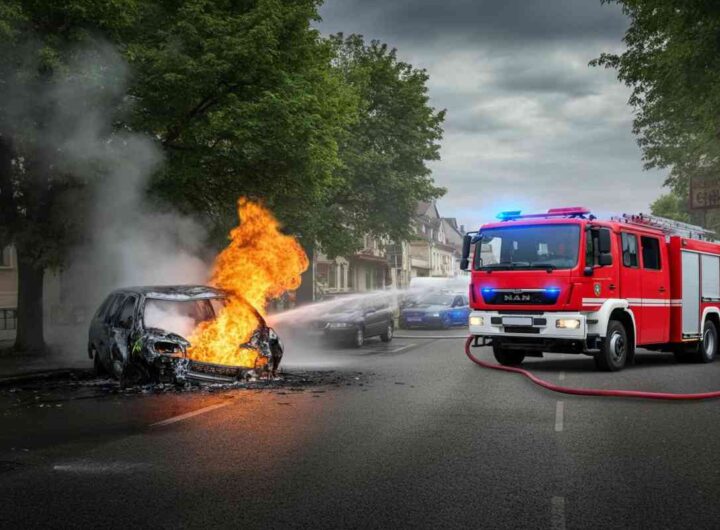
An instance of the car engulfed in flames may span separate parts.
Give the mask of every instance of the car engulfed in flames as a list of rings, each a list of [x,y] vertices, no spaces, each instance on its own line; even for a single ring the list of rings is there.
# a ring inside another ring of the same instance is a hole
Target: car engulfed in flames
[[[238,202],[239,224],[230,231],[228,246],[215,258],[209,283],[212,287],[199,286],[151,287],[123,289],[113,292],[101,306],[92,321],[90,330],[89,353],[99,371],[105,370],[124,381],[187,381],[232,382],[254,373],[275,374],[283,354],[283,346],[275,331],[267,326],[263,317],[268,301],[300,286],[302,274],[310,265],[307,256],[295,237],[282,233],[280,223],[263,205],[241,197]]]
[[[152,382],[182,383],[188,382],[229,383],[246,379],[254,375],[275,374],[283,356],[283,345],[276,332],[266,324],[264,319],[249,303],[235,297],[234,304],[245,304],[253,327],[249,340],[236,345],[234,356],[221,359],[217,362],[197,354],[192,344],[203,328],[217,321],[223,314],[229,303],[227,293],[210,287],[200,286],[165,286],[161,287],[141,287],[121,289],[110,294],[97,312],[91,324],[89,338],[89,352],[99,372],[106,372],[129,384]]]

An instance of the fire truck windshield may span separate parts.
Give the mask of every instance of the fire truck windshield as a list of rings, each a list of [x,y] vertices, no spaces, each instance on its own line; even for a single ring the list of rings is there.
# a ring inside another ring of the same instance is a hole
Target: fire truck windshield
[[[501,227],[482,230],[476,243],[475,270],[554,269],[571,269],[577,264],[579,252],[580,228],[577,224],[559,224],[555,225],[534,225]]]

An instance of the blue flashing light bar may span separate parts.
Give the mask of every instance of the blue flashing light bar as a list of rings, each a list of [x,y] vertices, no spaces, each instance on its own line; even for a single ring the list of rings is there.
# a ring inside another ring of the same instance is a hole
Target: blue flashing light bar
[[[504,221],[516,219],[520,217],[521,213],[520,209],[515,211],[507,211],[501,212],[495,217],[498,219],[502,221]]]
[[[547,213],[533,214],[528,214],[522,215],[521,210],[511,211],[503,211],[497,215],[497,219],[504,221],[511,221],[521,219],[529,219],[552,218],[556,217],[575,218],[585,219],[588,214],[590,219],[594,219],[589,210],[582,207],[569,207],[567,208],[557,208],[549,209]]]

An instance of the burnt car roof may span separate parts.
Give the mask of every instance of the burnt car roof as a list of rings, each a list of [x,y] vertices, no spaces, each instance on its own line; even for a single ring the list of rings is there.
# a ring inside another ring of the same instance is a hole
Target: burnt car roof
[[[130,293],[142,295],[148,298],[152,298],[170,300],[179,300],[202,299],[222,297],[228,296],[224,291],[207,286],[199,285],[176,285],[174,286],[144,286],[128,287],[115,290],[113,293]]]

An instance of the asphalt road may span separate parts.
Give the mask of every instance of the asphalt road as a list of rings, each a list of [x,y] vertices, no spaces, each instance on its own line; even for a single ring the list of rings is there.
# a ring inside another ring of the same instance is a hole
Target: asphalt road
[[[716,528],[720,519],[720,462],[715,450],[720,436],[720,401],[678,403],[559,395],[536,387],[520,376],[481,369],[464,358],[462,339],[427,339],[427,333],[386,344],[372,341],[361,350],[287,352],[286,371],[290,375],[316,369],[332,375],[315,385],[256,390],[128,395],[98,392],[92,385],[47,391],[27,389],[0,392],[0,528],[132,527],[357,528],[431,527],[542,528]],[[639,353],[636,365],[616,374],[596,372],[591,358],[553,355],[525,363],[545,379],[567,385],[670,391],[701,391],[720,388],[720,365],[679,365],[668,355]],[[479,355],[491,358],[486,348]]]

